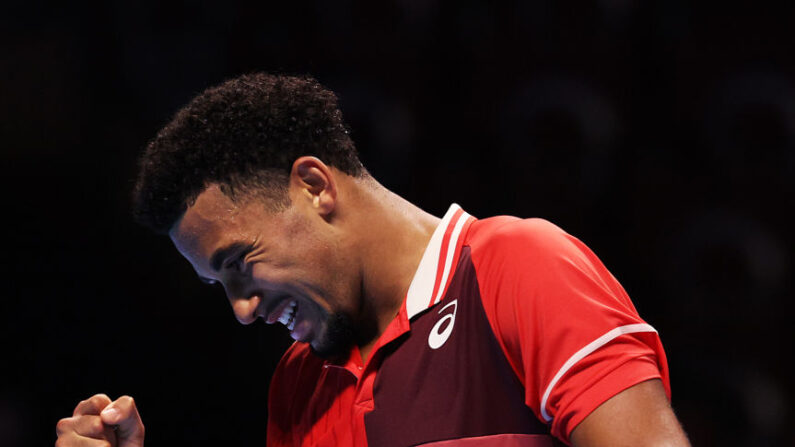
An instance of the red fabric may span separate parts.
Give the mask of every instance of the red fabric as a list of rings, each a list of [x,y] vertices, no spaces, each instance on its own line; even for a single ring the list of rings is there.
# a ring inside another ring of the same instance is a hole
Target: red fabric
[[[409,322],[405,305],[377,341],[367,362],[363,364],[358,347],[354,347],[346,361],[335,364],[312,355],[308,344],[296,342],[290,347],[281,360],[273,376],[269,392],[269,415],[267,433],[267,443],[268,447],[283,446],[319,447],[344,446],[366,447],[367,443],[364,422],[364,414],[373,409],[373,386],[382,356],[381,348],[409,330]]]
[[[433,305],[439,288],[441,283],[450,238],[454,227],[460,217],[464,213],[462,209],[458,209],[454,214],[442,240],[441,250],[437,265],[437,275],[428,305],[429,306]],[[457,256],[452,265],[455,266],[457,262]],[[451,273],[450,277],[452,277],[452,270]]]
[[[469,438],[463,438],[422,444],[418,447],[493,447],[497,446],[502,447],[553,447],[552,438],[546,435],[508,434],[493,435]]]
[[[543,420],[540,405],[545,391],[565,362],[577,352],[609,331],[621,326],[643,323],[625,291],[594,254],[581,242],[545,220],[499,217],[474,222],[465,243],[470,246],[485,310],[497,338],[514,370],[525,387],[525,403]],[[661,378],[670,397],[670,390],[665,356],[657,333],[622,334],[575,364],[553,387],[545,409],[552,418],[552,434],[567,443],[571,431],[596,407],[622,390],[645,380]]]
[[[346,445],[365,446],[366,442],[361,441],[357,435],[359,431],[351,425],[356,393],[356,377],[344,368],[336,367],[327,368],[317,357],[307,354],[309,350],[306,344],[294,343],[284,356],[272,379],[269,395],[269,412],[267,442],[268,446],[323,446]],[[313,385],[321,382],[326,383],[326,392],[317,393]]]
[[[525,402],[543,421],[540,407],[543,394],[555,375],[572,355],[609,331],[621,326],[643,323],[622,287],[585,245],[549,222],[543,220],[500,217],[466,223],[456,248],[454,263],[463,244],[470,246],[485,311],[494,332],[509,362],[525,388]],[[334,366],[311,355],[306,344],[296,343],[285,354],[272,380],[269,399],[268,446],[366,446],[364,414],[373,408],[373,385],[383,353],[380,348],[410,329],[405,303],[401,312],[379,339],[366,365],[362,363],[358,349],[354,348],[346,362]],[[553,387],[545,409],[552,418],[551,434],[567,442],[572,430],[601,403],[630,386],[650,379],[661,378],[670,397],[667,366],[662,346],[656,333],[637,333],[621,335],[576,363]],[[434,290],[446,288],[447,284],[436,284]]]

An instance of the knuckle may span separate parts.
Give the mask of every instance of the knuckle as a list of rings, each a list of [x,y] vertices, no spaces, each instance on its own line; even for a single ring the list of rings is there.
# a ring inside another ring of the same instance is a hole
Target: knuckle
[[[71,425],[71,419],[69,418],[62,418],[57,422],[56,427],[56,433],[59,435],[63,433],[68,430]]]
[[[101,419],[98,417],[94,418],[92,418],[91,422],[89,424],[89,431],[90,429],[92,433],[102,433],[104,430],[104,426]]]
[[[107,395],[103,394],[99,393],[101,394],[96,394],[90,398],[90,402],[96,407],[101,409],[102,408],[107,405],[110,401],[110,400]]]
[[[135,409],[135,403],[134,398],[128,395],[123,395],[117,400],[121,403],[126,407]]]

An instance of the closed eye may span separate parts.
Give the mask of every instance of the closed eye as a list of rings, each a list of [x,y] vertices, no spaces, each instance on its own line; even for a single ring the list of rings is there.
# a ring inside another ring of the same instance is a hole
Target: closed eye
[[[250,246],[243,249],[231,258],[224,266],[225,269],[232,269],[241,274],[245,272],[246,256],[254,249]]]
[[[240,242],[234,242],[224,247],[217,249],[210,258],[210,266],[213,271],[218,272],[223,268],[224,269],[228,268],[238,260],[242,260],[244,256],[248,254],[252,249],[251,245]]]
[[[241,253],[234,258],[229,262],[225,266],[226,269],[233,269],[238,272],[242,272],[243,268],[245,253]]]

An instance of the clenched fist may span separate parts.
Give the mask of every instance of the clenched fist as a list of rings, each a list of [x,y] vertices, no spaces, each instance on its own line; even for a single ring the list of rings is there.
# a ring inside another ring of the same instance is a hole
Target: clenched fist
[[[106,394],[97,394],[79,403],[74,410],[72,417],[62,419],[57,423],[56,430],[58,436],[55,445],[59,447],[142,447],[144,439],[144,427],[132,397],[123,396],[113,402]]]

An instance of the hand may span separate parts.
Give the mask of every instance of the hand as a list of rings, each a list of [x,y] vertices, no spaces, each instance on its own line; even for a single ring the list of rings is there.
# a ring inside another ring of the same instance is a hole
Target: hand
[[[143,447],[144,435],[144,427],[132,397],[124,396],[112,402],[106,394],[97,394],[79,403],[74,410],[72,417],[62,419],[57,423],[56,430],[58,436],[55,445],[59,447]]]

